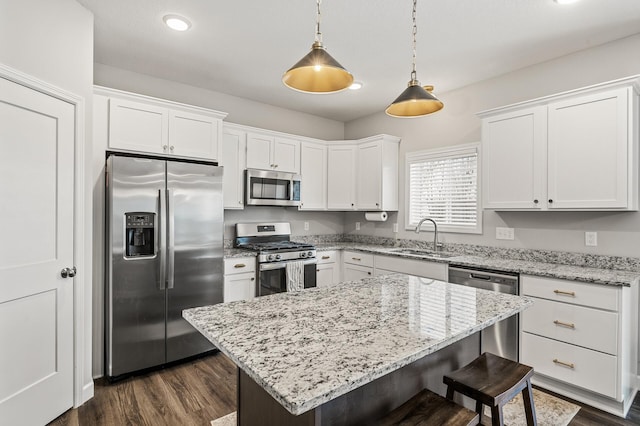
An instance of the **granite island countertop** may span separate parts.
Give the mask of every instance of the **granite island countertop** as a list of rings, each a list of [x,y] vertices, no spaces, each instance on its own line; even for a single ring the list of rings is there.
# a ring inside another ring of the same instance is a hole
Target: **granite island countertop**
[[[292,414],[298,415],[411,363],[529,307],[533,303],[532,299],[482,290],[403,274],[395,274],[339,284],[327,289],[315,288],[296,293],[283,293],[253,299],[185,310],[182,315],[251,378]]]

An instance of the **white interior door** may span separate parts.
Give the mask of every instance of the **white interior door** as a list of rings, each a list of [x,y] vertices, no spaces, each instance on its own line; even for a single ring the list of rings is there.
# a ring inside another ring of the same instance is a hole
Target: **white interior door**
[[[4,79],[0,79],[0,215],[0,424],[13,425],[46,424],[73,405],[73,278],[61,278],[61,270],[73,266],[74,160],[74,105]]]

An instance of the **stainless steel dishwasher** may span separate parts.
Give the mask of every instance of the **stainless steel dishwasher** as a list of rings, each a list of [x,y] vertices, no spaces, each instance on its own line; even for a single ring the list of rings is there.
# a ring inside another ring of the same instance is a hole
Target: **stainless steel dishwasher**
[[[471,287],[511,294],[519,294],[519,275],[506,272],[478,269],[454,265],[450,265],[448,271],[448,282]],[[480,345],[481,353],[489,352],[518,362],[519,318],[518,314],[497,323],[481,331]]]

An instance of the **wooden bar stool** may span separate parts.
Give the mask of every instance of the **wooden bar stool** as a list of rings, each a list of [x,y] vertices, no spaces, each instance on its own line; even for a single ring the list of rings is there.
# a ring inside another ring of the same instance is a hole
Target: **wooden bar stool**
[[[533,368],[489,353],[484,353],[469,364],[451,373],[444,376],[443,380],[447,387],[447,399],[452,400],[455,391],[476,400],[476,411],[482,416],[482,405],[491,407],[492,426],[503,426],[503,406],[522,391],[527,425],[532,426],[537,425],[531,383],[531,378],[534,372]]]
[[[387,415],[376,424],[382,426],[390,426],[394,425],[401,426],[416,426],[420,425],[427,426],[465,426],[478,425],[480,416],[478,414],[470,410],[440,396],[426,389],[425,389]]]

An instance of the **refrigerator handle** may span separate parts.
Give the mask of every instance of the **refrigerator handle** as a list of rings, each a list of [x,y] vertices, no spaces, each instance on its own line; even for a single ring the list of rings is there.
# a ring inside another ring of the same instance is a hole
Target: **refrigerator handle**
[[[160,204],[159,209],[159,222],[158,233],[160,257],[159,268],[159,284],[158,286],[159,290],[165,290],[166,278],[166,228],[166,198],[164,190],[160,188],[159,193],[159,200]]]
[[[167,253],[168,257],[167,262],[168,266],[167,271],[167,288],[170,289],[174,288],[175,254],[175,249],[174,238],[175,234],[174,229],[174,211],[173,207],[174,201],[173,197],[174,193],[172,189],[166,189],[167,197],[167,217],[168,221],[167,234]]]

